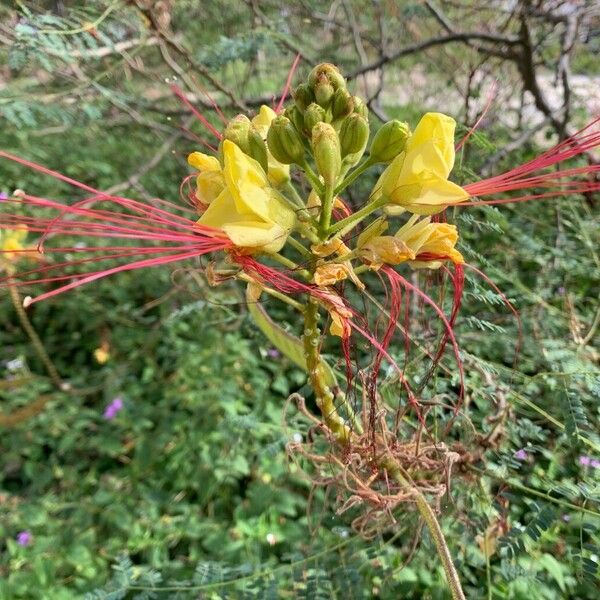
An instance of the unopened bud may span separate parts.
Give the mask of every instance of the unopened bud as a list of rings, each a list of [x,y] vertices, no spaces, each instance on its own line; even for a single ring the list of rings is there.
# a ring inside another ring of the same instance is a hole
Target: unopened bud
[[[250,120],[247,116],[240,114],[230,120],[225,129],[223,139],[227,139],[233,142],[246,153],[248,153],[248,134],[252,125]]]
[[[304,131],[305,127],[303,112],[296,106],[291,106],[284,111],[284,115],[290,120],[298,132],[301,133]]]
[[[329,81],[325,75],[322,75],[319,80],[314,87],[314,91],[315,99],[318,104],[324,108],[328,108],[330,104],[334,94],[334,88]]]
[[[308,84],[314,88],[324,75],[335,90],[346,87],[346,81],[335,65],[328,63],[322,63],[314,67],[308,77]]]
[[[310,135],[314,126],[321,122],[325,122],[326,115],[325,111],[322,107],[315,103],[311,103],[308,107],[304,112],[304,125],[307,131]]]
[[[248,136],[248,149],[249,147],[248,155],[255,159],[261,166],[266,174],[268,171],[268,155],[266,143],[261,135],[256,128],[252,127],[249,131]]]
[[[267,141],[269,150],[275,159],[284,164],[289,164],[293,163],[300,164],[304,161],[304,148],[303,143],[296,129],[290,120],[284,116],[278,116],[272,122],[267,134]]]
[[[368,140],[369,134],[369,126],[365,118],[355,113],[348,116],[343,122],[339,133],[342,157],[363,151]]]
[[[297,107],[302,111],[303,111],[314,101],[314,97],[312,89],[308,84],[304,83],[297,86],[293,92],[293,97]]]
[[[236,115],[227,125],[225,129],[223,138],[234,142],[244,153],[253,158],[261,165],[266,173],[268,168],[267,149],[264,140],[260,134],[245,115]]]
[[[322,122],[315,125],[312,130],[312,144],[314,157],[318,172],[323,177],[325,184],[334,185],[341,169],[341,155],[339,138],[334,128],[329,124]]]
[[[354,109],[354,102],[352,97],[347,90],[343,88],[339,88],[335,93],[332,100],[331,109],[333,119],[340,119],[352,113]]]
[[[392,120],[384,124],[378,131],[375,136],[371,145],[371,158],[377,162],[388,162],[392,160],[404,150],[407,141],[410,135],[410,130],[407,123],[396,120]]]
[[[352,100],[354,105],[354,112],[362,116],[366,119],[368,119],[368,108],[364,101],[360,97],[356,96],[352,96]]]

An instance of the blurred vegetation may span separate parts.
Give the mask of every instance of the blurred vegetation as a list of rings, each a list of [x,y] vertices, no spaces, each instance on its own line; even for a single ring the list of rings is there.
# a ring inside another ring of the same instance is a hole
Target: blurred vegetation
[[[337,515],[336,497],[313,491],[299,464],[288,460],[285,445],[308,426],[284,401],[292,392],[306,393],[303,373],[274,353],[253,326],[234,287],[208,288],[199,277],[201,263],[186,269],[129,272],[34,306],[28,315],[68,388],[57,390],[29,342],[7,294],[0,296],[0,581],[1,599],[142,598],[448,598],[442,570],[434,559],[433,545],[410,508],[394,516],[397,522],[371,540],[361,539],[350,527],[352,512]],[[600,462],[600,375],[598,337],[600,279],[598,198],[573,198],[456,212],[465,257],[490,277],[518,309],[523,325],[522,342],[515,362],[518,323],[492,288],[469,271],[457,332],[467,371],[466,414],[484,437],[473,436],[472,446],[479,459],[455,475],[451,495],[441,507],[445,529],[469,599],[596,599],[598,586],[600,471],[584,458]],[[0,7],[0,114],[3,148],[96,187],[138,197],[176,199],[179,182],[188,172],[184,159],[207,133],[172,96],[168,83],[177,81],[210,119],[217,120],[206,92],[229,114],[267,102],[280,92],[295,54],[301,52],[300,75],[325,57],[350,74],[396,50],[445,33],[429,3],[378,1],[266,3],[249,0],[132,2],[103,0],[96,2],[22,2]],[[459,182],[531,159],[561,132],[522,89],[513,63],[457,42],[410,54],[353,80],[357,91],[370,90],[371,108],[383,118],[399,117],[414,123],[428,108],[454,115],[466,132],[480,114],[492,79],[501,78],[496,102],[460,156],[455,174]],[[69,187],[4,160],[0,164],[0,193],[22,188],[29,193],[67,200],[80,197]],[[597,83],[598,17],[584,4],[572,57],[572,70],[589,78],[590,98]],[[506,36],[518,28],[503,8],[465,2],[439,4],[461,31],[481,31],[505,21]],[[553,77],[564,24],[531,14],[531,28],[539,44],[540,79]],[[594,109],[576,93],[566,126],[577,128]],[[452,379],[442,371],[431,387],[436,394],[453,393]],[[567,2],[538,2],[537,8],[554,17]],[[104,410],[117,397],[124,407],[112,421],[103,417]],[[367,190],[358,189],[348,199],[357,206]],[[18,544],[18,533],[31,532],[29,544]],[[285,308],[270,306],[285,321]]]

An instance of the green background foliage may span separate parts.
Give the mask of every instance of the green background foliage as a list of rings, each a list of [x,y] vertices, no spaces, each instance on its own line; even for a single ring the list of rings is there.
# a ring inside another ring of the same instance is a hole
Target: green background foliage
[[[56,390],[30,345],[7,294],[0,295],[0,413],[7,415],[41,399],[46,402],[39,414],[13,426],[0,427],[0,599],[143,598],[449,598],[432,543],[409,505],[397,510],[394,523],[371,540],[364,540],[349,527],[360,508],[339,515],[336,494],[311,489],[309,465],[289,460],[285,446],[309,426],[285,400],[292,392],[308,393],[303,373],[283,358],[274,356],[244,310],[242,293],[233,286],[209,288],[200,277],[201,262],[179,268],[128,272],[34,306],[29,316],[70,390]],[[523,339],[515,362],[518,324],[498,293],[468,270],[463,307],[456,329],[467,374],[462,440],[477,457],[455,470],[451,495],[441,505],[442,520],[469,599],[596,599],[598,585],[600,470],[580,464],[581,455],[600,460],[600,368],[596,333],[600,287],[600,228],[596,198],[569,197],[556,201],[456,211],[451,217],[461,230],[461,249],[468,261],[485,271],[520,312]],[[206,132],[171,95],[169,82],[185,86],[199,105],[207,104],[206,89],[230,115],[244,103],[250,111],[279,93],[295,53],[301,51],[300,76],[323,57],[351,73],[363,63],[356,35],[370,61],[389,44],[424,39],[439,26],[421,2],[334,3],[302,2],[282,10],[277,3],[228,2],[36,2],[0,7],[1,147],[104,190],[116,185],[130,197],[176,199],[179,181],[188,173],[184,156],[200,146],[182,127],[207,140]],[[418,71],[432,95],[451,86],[448,66],[471,64],[491,77],[509,72],[497,58],[480,65],[471,46],[445,46],[436,54],[412,54],[385,67],[385,94],[372,101],[376,112],[414,122],[430,107],[396,92]],[[488,159],[527,127],[489,118],[457,159],[456,180],[471,181],[489,166]],[[7,161],[0,161],[0,192],[21,188],[31,193],[70,201],[82,195],[67,186]],[[533,157],[556,138],[550,129],[530,138],[492,167],[495,173]],[[456,393],[455,365],[447,353],[429,395]],[[592,74],[597,37],[578,43],[573,66],[582,74]],[[436,107],[470,126],[474,114],[453,96],[440,95]],[[112,422],[103,417],[104,408],[116,397],[123,398],[124,408]],[[293,331],[293,315],[272,302],[267,309]],[[360,204],[377,173],[351,191],[349,202]],[[478,11],[466,11],[464,29],[482,27]],[[389,373],[381,392],[394,407],[394,379]],[[485,78],[464,96],[472,101],[485,95]],[[31,531],[33,541],[25,548],[15,541],[19,531]],[[574,106],[574,125],[587,120],[586,106]],[[104,344],[111,358],[100,365],[93,353]],[[412,354],[408,375],[421,374],[422,362]],[[497,112],[516,92],[500,90]],[[513,456],[519,448],[527,451],[526,461]],[[547,56],[559,42],[548,37]],[[535,23],[543,40],[544,23]],[[402,361],[402,343],[394,350]]]

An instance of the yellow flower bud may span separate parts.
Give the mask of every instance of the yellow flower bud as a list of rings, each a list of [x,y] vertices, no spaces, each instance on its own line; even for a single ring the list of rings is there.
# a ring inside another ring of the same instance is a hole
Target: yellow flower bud
[[[311,103],[308,107],[304,112],[304,125],[307,132],[310,136],[314,126],[321,122],[325,122],[326,118],[326,113],[324,109],[316,103]]]
[[[369,126],[366,120],[361,116],[357,114],[350,114],[343,122],[339,133],[342,158],[349,154],[362,153],[367,143],[369,135]]]
[[[318,172],[323,178],[325,184],[334,185],[341,170],[341,157],[339,137],[332,126],[326,123],[319,123],[312,128],[312,141],[313,153]]]
[[[402,152],[410,135],[410,130],[408,124],[397,120],[393,120],[384,124],[378,131],[375,136],[371,145],[371,157],[378,162],[388,162],[392,160]]]
[[[269,149],[274,158],[284,164],[302,164],[304,161],[304,145],[296,129],[290,120],[284,116],[279,116],[273,120],[267,134],[267,141]]]

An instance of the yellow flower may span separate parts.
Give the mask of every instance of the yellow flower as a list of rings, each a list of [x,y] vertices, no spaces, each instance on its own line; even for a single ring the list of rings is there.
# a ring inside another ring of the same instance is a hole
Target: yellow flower
[[[440,113],[426,113],[408,140],[404,151],[399,154],[385,170],[377,183],[373,194],[374,198],[385,197],[392,206],[385,207],[390,214],[396,214],[405,210],[422,215],[430,215],[440,212],[448,206],[468,200],[469,195],[464,189],[447,180],[454,165],[455,156],[454,143],[455,120]]]
[[[25,249],[24,242],[27,236],[28,230],[26,225],[21,225],[11,231],[0,232],[0,249],[2,253],[0,257],[10,261],[22,254]]]
[[[250,252],[278,252],[283,246],[295,222],[295,213],[285,200],[269,183],[266,175],[258,162],[244,154],[235,143],[225,139],[223,143],[224,166],[223,171],[225,186],[219,196],[213,200],[208,208],[198,221],[199,224],[222,230],[236,246],[243,248]]]
[[[278,186],[290,180],[290,167],[279,162],[268,151],[268,176],[269,180],[273,185]],[[251,121],[262,137],[266,140],[268,130],[272,121],[277,115],[269,106],[262,105],[258,113]]]
[[[220,164],[217,158],[198,152],[193,152],[188,157],[188,164],[199,170],[200,172],[196,179],[197,186],[196,197],[202,205],[207,206],[224,190],[225,183]]]
[[[376,236],[366,240],[360,249],[360,256],[374,268],[379,268],[383,264],[398,264],[409,261],[412,267],[439,268],[444,260],[450,260],[455,263],[460,264],[464,263],[463,256],[454,248],[459,238],[456,226],[445,223],[431,223],[431,218],[427,217],[419,221],[419,215],[413,215],[405,225],[393,236]]]

